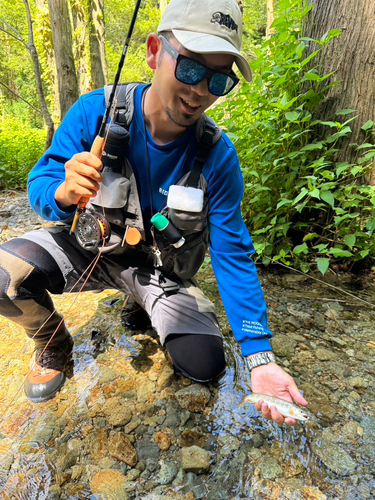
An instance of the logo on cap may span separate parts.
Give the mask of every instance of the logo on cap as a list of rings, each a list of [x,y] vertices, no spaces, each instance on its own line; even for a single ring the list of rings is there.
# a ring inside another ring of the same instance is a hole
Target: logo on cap
[[[211,23],[218,23],[219,25],[223,25],[227,27],[227,28],[236,31],[238,34],[238,26],[231,17],[230,15],[226,15],[221,12],[215,12],[212,16]]]

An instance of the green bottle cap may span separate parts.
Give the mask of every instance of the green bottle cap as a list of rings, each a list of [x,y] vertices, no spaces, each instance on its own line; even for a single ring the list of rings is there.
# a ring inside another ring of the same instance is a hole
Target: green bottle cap
[[[156,213],[151,219],[151,223],[160,231],[162,231],[165,229],[169,222],[167,218],[160,213]]]

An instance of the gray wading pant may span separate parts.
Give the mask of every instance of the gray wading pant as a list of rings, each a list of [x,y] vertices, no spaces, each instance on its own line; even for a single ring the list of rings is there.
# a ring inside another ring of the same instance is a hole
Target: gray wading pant
[[[47,290],[56,294],[72,291],[79,292],[85,278],[80,278],[95,257],[94,253],[81,249],[74,236],[70,236],[67,227],[57,226],[51,228],[29,232],[19,238],[0,246],[0,314],[24,327],[28,336],[33,337],[37,347],[44,347],[54,333],[63,318],[56,312],[51,315],[55,308]],[[160,283],[163,278],[158,270],[124,254],[120,256],[111,256],[102,254],[83,290],[88,291],[115,289],[133,297],[147,312],[163,346],[168,334],[201,334],[221,337],[214,306],[192,280],[181,280],[175,276],[171,279],[178,284],[178,290],[170,293],[164,291]],[[63,321],[50,344],[57,345],[69,335]]]

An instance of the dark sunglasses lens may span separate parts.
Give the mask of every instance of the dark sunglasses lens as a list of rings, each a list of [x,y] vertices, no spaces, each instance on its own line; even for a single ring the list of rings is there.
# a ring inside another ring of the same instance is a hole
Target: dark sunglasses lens
[[[200,82],[204,78],[206,71],[204,67],[200,64],[193,60],[184,58],[179,60],[176,67],[176,71],[175,75],[178,80],[185,84],[194,85]]]
[[[230,76],[218,73],[216,73],[211,78],[209,86],[209,90],[213,95],[220,96],[226,95],[236,84],[237,82]]]

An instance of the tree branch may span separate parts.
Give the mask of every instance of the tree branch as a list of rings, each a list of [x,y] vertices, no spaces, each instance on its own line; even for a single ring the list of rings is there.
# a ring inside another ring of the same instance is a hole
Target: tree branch
[[[18,98],[25,102],[27,104],[43,116],[43,114],[40,110],[30,103],[25,99],[15,92],[5,84],[1,81],[0,80],[0,85],[2,85],[4,87]]]
[[[18,35],[19,36],[17,36],[10,32],[0,27],[0,30],[9,35],[15,39],[20,42],[28,49],[28,46],[21,34],[13,27],[2,18],[0,16],[0,21],[1,21],[13,31]]]

